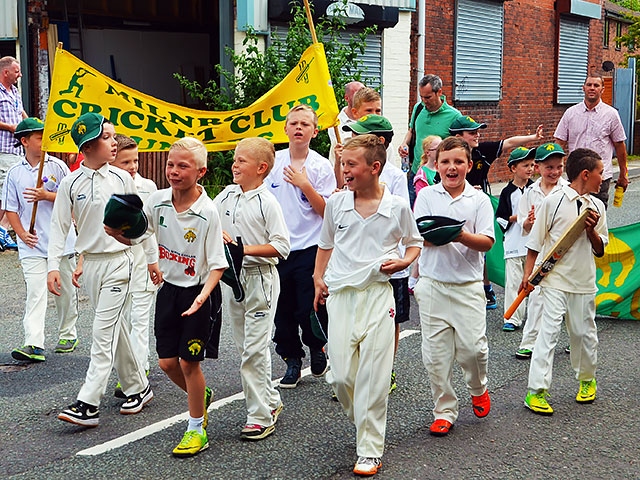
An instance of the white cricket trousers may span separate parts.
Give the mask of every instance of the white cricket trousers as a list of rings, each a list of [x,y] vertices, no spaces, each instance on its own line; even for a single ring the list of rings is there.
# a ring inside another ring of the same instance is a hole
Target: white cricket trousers
[[[156,291],[134,291],[130,293],[131,299],[131,306],[125,317],[126,327],[130,337],[131,347],[139,364],[145,371],[149,371],[149,338],[150,320],[152,308],[155,302],[156,295]]]
[[[240,374],[247,407],[247,425],[256,424],[266,427],[273,424],[272,412],[281,404],[280,392],[273,385],[270,347],[274,322],[274,317],[280,291],[280,284],[276,266],[264,265],[257,267],[242,268],[240,280],[245,292],[245,299],[241,302],[236,302],[231,288],[222,282],[224,308],[228,313],[231,320],[233,340],[241,357]]]
[[[26,285],[26,303],[23,323],[25,334],[25,340],[24,344],[44,348],[45,334],[45,320],[48,300],[47,277],[48,273],[46,257],[27,257],[20,260]],[[58,340],[73,340],[77,338],[76,324],[78,316],[78,297],[77,290],[72,284],[72,274],[76,266],[75,254],[62,257],[60,264],[61,296],[53,296],[55,302],[58,319]]]
[[[543,305],[543,313],[540,330],[533,351],[530,367],[528,385],[529,391],[536,392],[547,390],[551,387],[554,354],[564,316],[570,340],[570,358],[572,367],[576,373],[576,378],[581,381],[595,379],[598,340],[595,319],[595,294],[586,294],[570,293],[547,287],[541,287],[541,294]]]
[[[138,363],[132,350],[130,340],[125,328],[123,328],[125,313],[130,306],[129,284],[133,260],[130,250],[120,252],[109,254],[85,254],[82,279],[89,298],[95,311],[93,326],[90,362],[84,383],[78,395],[78,400],[97,406],[106,389],[111,371],[114,365],[124,393],[128,396],[142,392],[149,384],[144,371]]]
[[[148,271],[146,257],[143,244],[133,245],[131,249],[134,259],[134,263],[130,285],[131,299],[131,307],[128,311],[125,318],[127,331],[129,332],[132,348],[139,363],[145,371],[149,371],[149,329],[152,309],[155,303],[156,294],[157,288],[151,281]]]
[[[327,299],[326,305],[329,319],[328,332],[328,355],[331,361],[331,375],[328,380],[349,419],[355,424],[357,437],[356,442],[358,456],[379,458],[383,455],[386,429],[388,394],[393,361],[395,326],[395,301],[390,283],[371,283],[364,291],[346,287],[332,293]]]
[[[508,309],[516,298],[524,275],[524,265],[526,260],[526,256],[522,256],[505,259],[505,277],[504,300],[504,312]],[[511,323],[517,327],[521,326],[524,320],[527,309],[527,299],[526,297],[513,314],[510,319],[504,319],[504,323]]]
[[[419,307],[422,335],[422,349],[423,361],[429,375],[434,403],[433,412],[435,419],[443,419],[453,423],[457,420],[459,411],[458,400],[452,382],[454,359],[458,362],[463,371],[464,379],[470,394],[474,396],[482,395],[487,389],[488,347],[486,332],[486,302],[482,281],[459,284],[441,282],[421,276],[414,289],[414,295]]]
[[[537,285],[528,297],[527,310],[527,318],[523,328],[522,338],[519,349],[533,350],[540,328],[543,311],[542,299],[540,294],[541,288]]]

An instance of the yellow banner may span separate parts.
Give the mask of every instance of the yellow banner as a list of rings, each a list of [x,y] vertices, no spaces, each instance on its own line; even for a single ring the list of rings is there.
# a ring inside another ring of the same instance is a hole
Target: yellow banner
[[[241,138],[259,136],[264,137],[274,143],[287,143],[288,139],[284,132],[285,115],[295,104],[309,104],[318,113],[320,130],[337,124],[338,107],[330,78],[323,45],[318,43],[310,46],[304,53],[296,67],[278,84],[249,107],[225,112],[216,112],[191,109],[159,100],[116,82],[61,48],[56,51],[53,76],[43,138],[43,150],[51,152],[76,152],[77,148],[70,136],[70,127],[78,116],[88,112],[100,113],[113,123],[117,132],[130,136],[138,143],[140,151],[165,151],[177,139],[186,136],[193,136],[203,141],[209,151],[231,150]]]

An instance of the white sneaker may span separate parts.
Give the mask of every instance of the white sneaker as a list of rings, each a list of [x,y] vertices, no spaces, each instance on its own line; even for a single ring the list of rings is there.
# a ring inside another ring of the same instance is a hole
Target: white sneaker
[[[381,458],[365,457],[359,457],[357,461],[353,470],[353,473],[359,475],[368,476],[375,475],[382,466]]]

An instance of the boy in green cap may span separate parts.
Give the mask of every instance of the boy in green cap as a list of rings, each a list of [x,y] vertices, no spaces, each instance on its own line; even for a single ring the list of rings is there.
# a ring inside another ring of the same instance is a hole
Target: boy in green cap
[[[497,222],[504,233],[505,287],[505,297],[504,306],[506,311],[516,297],[520,286],[526,255],[526,237],[522,235],[522,227],[517,221],[517,215],[519,203],[526,188],[533,183],[531,177],[534,171],[534,162],[535,148],[518,147],[511,152],[508,161],[508,166],[514,177],[502,191],[499,200],[496,213]],[[505,320],[502,331],[513,331],[520,327],[524,319],[526,305],[524,301],[509,320]]]
[[[563,177],[565,151],[557,143],[546,143],[535,149],[535,172],[540,174],[540,178],[525,190],[518,206],[517,222],[521,226],[523,235],[526,243],[529,234],[536,219],[536,214],[545,197],[562,188],[567,182]],[[531,358],[533,347],[536,341],[541,322],[542,308],[539,285],[528,297],[527,318],[523,331],[523,336],[515,357],[524,360]]]
[[[5,208],[7,217],[17,237],[18,252],[25,280],[27,295],[23,323],[25,334],[24,346],[12,350],[12,357],[18,361],[44,362],[45,319],[48,299],[46,286],[47,272],[47,255],[52,209],[60,181],[70,173],[66,164],[57,158],[47,155],[43,160],[42,143],[44,124],[39,118],[26,118],[17,125],[14,136],[24,150],[25,157],[8,170],[2,193],[2,204]],[[76,322],[78,317],[77,304],[77,292],[72,286],[72,274],[76,266],[74,247],[76,236],[74,230],[70,230],[65,242],[60,267],[64,294],[55,297],[58,320],[59,341],[55,349],[56,354],[72,352],[77,344]],[[33,232],[29,231],[34,202],[39,202]],[[37,187],[39,164],[43,161],[42,185]]]
[[[75,271],[72,279],[75,286],[79,287],[78,281],[84,270],[84,285],[95,312],[90,363],[76,402],[59,413],[58,419],[81,426],[97,427],[99,423],[99,404],[108,382],[111,370],[115,366],[127,399],[121,406],[120,414],[137,414],[154,397],[143,368],[137,362],[126,331],[123,327],[124,315],[130,300],[129,288],[133,259],[131,249],[104,233],[103,220],[105,207],[112,194],[127,194],[136,193],[135,183],[129,173],[108,164],[116,158],[115,127],[100,114],[87,113],[80,116],[71,126],[71,135],[78,148],[86,156],[80,167],[63,179],[53,208],[48,256],[48,290],[59,297],[62,293],[60,262],[64,254],[65,239],[75,218],[78,235],[75,250],[84,257],[83,266]]]

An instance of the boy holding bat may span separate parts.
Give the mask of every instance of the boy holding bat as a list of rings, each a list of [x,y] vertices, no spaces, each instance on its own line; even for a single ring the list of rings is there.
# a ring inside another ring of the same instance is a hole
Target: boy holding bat
[[[546,400],[551,383],[554,352],[557,343],[563,317],[565,318],[570,339],[572,366],[581,385],[575,400],[580,403],[592,403],[596,398],[597,330],[595,322],[596,267],[592,255],[602,256],[608,240],[605,205],[591,193],[598,192],[602,181],[603,163],[598,154],[588,149],[577,149],[570,154],[566,163],[566,171],[570,184],[547,196],[540,206],[527,243],[528,252],[524,272],[522,288],[526,287],[538,254],[545,256],[584,209],[591,209],[585,221],[585,227],[569,250],[541,282],[541,296],[543,305],[541,326],[532,355],[525,406],[538,415],[552,415],[553,410]]]

